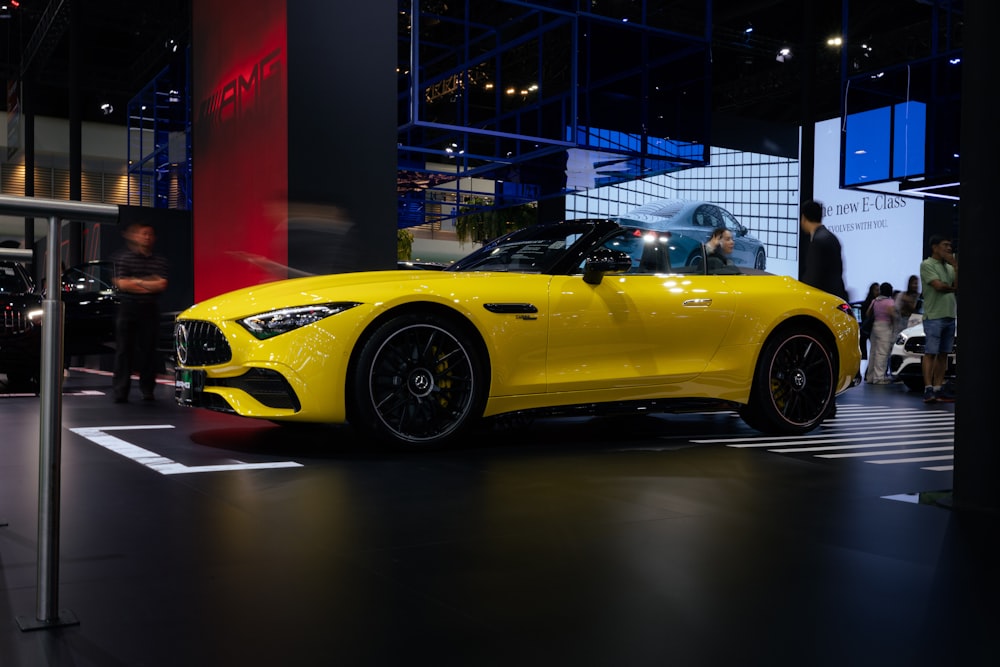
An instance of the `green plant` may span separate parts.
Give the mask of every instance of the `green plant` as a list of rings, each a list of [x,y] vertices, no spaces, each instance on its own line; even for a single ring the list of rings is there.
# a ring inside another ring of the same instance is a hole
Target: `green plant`
[[[397,229],[397,260],[409,260],[411,259],[414,236],[408,229]]]
[[[503,208],[492,206],[488,200],[481,198],[470,198],[460,210],[455,226],[457,239],[462,243],[470,241],[483,242],[497,237],[514,230],[523,228],[537,223],[537,206],[534,202]]]

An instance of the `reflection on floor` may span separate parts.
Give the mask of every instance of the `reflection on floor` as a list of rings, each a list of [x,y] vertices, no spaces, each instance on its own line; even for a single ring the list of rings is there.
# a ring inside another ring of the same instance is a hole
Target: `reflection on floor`
[[[950,457],[954,405],[928,406],[899,386],[857,388],[841,398],[837,419],[800,439],[763,438],[729,414],[542,420],[520,430],[482,429],[460,447],[444,451],[390,454],[371,451],[349,428],[288,428],[174,406],[165,385],[157,402],[113,405],[108,394],[110,379],[76,370],[67,379],[62,408],[60,529],[54,605],[80,624],[24,632],[16,619],[38,617],[39,583],[39,398],[28,395],[1,398],[0,517],[9,524],[0,529],[0,664],[4,667],[165,665],[724,665],[987,665],[1000,655],[996,518],[954,512],[926,502],[893,502],[886,499],[925,498],[952,487],[951,460],[921,461],[924,457]]]

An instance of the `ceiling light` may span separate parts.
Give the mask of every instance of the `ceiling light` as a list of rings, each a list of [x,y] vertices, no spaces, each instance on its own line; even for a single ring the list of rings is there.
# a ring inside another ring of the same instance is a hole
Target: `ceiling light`
[[[110,115],[114,110],[113,105],[107,102],[102,104],[101,104],[100,108],[104,116]]]
[[[833,47],[840,47],[842,44],[842,37],[838,36],[829,38],[826,42],[828,46]]]
[[[776,59],[777,62],[786,62],[791,59],[792,55],[791,49],[787,47],[784,47],[777,52]]]

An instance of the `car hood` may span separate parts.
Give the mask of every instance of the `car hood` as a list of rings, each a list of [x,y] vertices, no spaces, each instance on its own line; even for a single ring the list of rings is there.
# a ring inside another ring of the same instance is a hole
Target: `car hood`
[[[228,318],[236,318],[256,314],[277,308],[301,305],[326,303],[332,301],[375,301],[409,292],[415,294],[442,293],[442,283],[482,278],[490,274],[483,272],[463,272],[412,270],[386,270],[323,275],[276,281],[233,291],[199,302],[181,313],[178,318],[211,317],[210,313],[221,313]],[[532,276],[537,278],[539,274],[523,274],[501,273],[497,276],[523,277]]]

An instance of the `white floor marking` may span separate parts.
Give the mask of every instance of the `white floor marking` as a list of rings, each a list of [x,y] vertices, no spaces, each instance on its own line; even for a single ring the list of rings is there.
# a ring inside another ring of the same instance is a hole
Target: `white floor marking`
[[[908,454],[915,453],[923,453],[935,451],[954,451],[954,446],[945,446],[941,447],[932,447],[876,451],[874,452],[869,451],[863,452],[828,454],[819,454],[817,458],[837,458],[860,457],[883,455],[898,455],[902,453]]]
[[[231,464],[199,466],[187,466],[130,443],[107,433],[109,431],[167,429],[175,428],[171,425],[141,425],[139,426],[108,426],[70,429],[69,430],[111,451],[130,459],[164,475],[241,470],[303,467],[300,463],[289,461],[258,463],[245,463],[237,461]]]
[[[910,440],[902,443],[880,442],[871,442],[859,444],[825,446],[819,447],[792,447],[784,446],[781,448],[769,449],[768,451],[780,453],[793,453],[858,449],[882,447],[888,446],[905,447],[913,445],[936,444],[942,444],[946,443],[953,444],[953,438],[948,433],[948,437],[935,437],[930,439]],[[852,441],[850,438],[846,441]]]
[[[811,437],[794,437],[792,442],[779,442],[785,437],[773,437],[757,443],[731,444],[730,446],[736,448],[768,448],[793,446],[797,444],[808,445],[816,444],[845,442],[854,443],[864,434],[850,434],[834,437],[825,437],[821,436]],[[913,433],[894,433],[890,434],[874,435],[863,439],[870,441],[905,440],[915,437]],[[954,429],[950,426],[941,428],[920,430],[922,434],[943,433],[950,433]],[[695,442],[703,443],[708,441],[700,440]]]
[[[881,464],[915,463],[920,462],[946,460],[953,460],[955,456],[951,455],[946,456],[930,457],[918,457],[902,459],[878,460],[865,461],[866,463]]]

